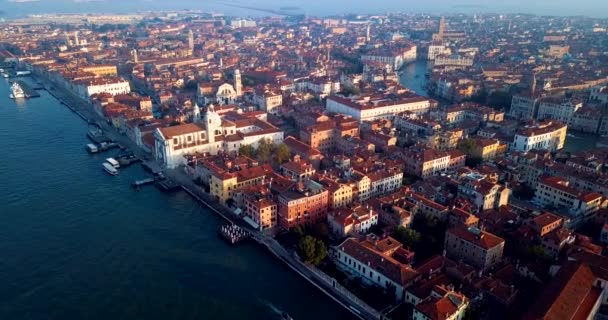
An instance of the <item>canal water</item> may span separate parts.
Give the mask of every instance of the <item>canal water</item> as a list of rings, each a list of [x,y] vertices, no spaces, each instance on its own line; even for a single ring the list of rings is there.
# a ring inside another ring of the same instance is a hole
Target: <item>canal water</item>
[[[281,309],[296,319],[351,319],[352,315],[284,266],[264,250],[252,243],[231,248],[217,237],[216,230],[222,221],[184,193],[164,194],[151,185],[136,191],[130,188],[130,183],[146,175],[139,165],[121,169],[118,176],[113,177],[102,171],[101,162],[113,152],[95,155],[85,153],[87,124],[43,91],[42,97],[24,101],[10,101],[7,81],[0,80],[0,150],[0,254],[0,319],[280,319]]]
[[[424,96],[428,96],[428,91],[424,87],[426,83],[425,73],[427,72],[427,61],[423,60],[416,60],[415,62],[411,63],[401,69],[400,74],[400,83],[404,86],[412,90],[418,94]]]

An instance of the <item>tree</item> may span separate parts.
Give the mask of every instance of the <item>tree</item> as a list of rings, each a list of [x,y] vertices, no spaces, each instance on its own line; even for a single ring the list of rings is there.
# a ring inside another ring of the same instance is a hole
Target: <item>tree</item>
[[[281,164],[288,161],[291,157],[291,153],[289,148],[283,143],[277,147],[277,148],[275,152],[275,158],[277,162],[277,163]]]
[[[298,253],[303,260],[305,262],[310,264],[317,265],[327,256],[327,250],[325,245],[322,241],[315,238],[309,235],[302,237],[298,243]]]
[[[250,145],[241,145],[239,149],[239,155],[241,155],[246,156],[250,158],[254,158],[255,156],[255,149]]]
[[[510,108],[512,100],[512,96],[509,92],[501,91],[495,91],[487,97],[487,105],[496,109],[508,110]]]
[[[401,226],[398,226],[393,233],[393,237],[402,242],[405,246],[412,247],[417,244],[420,240],[421,238],[421,234],[415,230],[409,228],[405,228]]]
[[[270,142],[265,139],[261,139],[258,146],[257,153],[257,159],[262,162],[267,162],[271,160],[272,153],[274,148],[274,143]]]

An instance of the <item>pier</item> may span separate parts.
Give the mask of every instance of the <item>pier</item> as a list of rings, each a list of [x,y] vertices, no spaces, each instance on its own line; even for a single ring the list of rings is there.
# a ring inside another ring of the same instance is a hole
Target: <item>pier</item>
[[[247,239],[251,236],[249,232],[235,224],[227,224],[229,225],[224,225],[219,228],[218,232],[220,236],[230,244],[234,245],[239,243]]]
[[[18,80],[17,80],[13,82],[16,83],[21,87],[24,92],[26,98],[33,98],[40,97],[40,94],[33,88],[24,81]]]
[[[156,181],[155,180],[154,178],[145,178],[147,179],[137,180],[132,183],[132,187],[137,188],[138,188],[145,185],[152,184]]]
[[[157,185],[161,191],[168,192],[176,191],[181,188],[181,185],[171,179],[167,178],[163,178],[165,179],[157,179],[156,182]]]

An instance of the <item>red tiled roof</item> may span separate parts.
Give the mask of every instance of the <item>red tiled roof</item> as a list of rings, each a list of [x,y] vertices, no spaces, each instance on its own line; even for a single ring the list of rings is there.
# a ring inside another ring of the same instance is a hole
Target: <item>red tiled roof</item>
[[[488,232],[482,231],[476,228],[460,226],[459,227],[451,228],[447,232],[463,240],[474,244],[482,248],[487,249],[493,248],[505,242],[503,239]]]

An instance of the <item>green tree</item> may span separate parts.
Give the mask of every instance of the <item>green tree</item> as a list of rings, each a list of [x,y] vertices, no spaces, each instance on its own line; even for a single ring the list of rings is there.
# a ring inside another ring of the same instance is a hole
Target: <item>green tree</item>
[[[250,145],[241,145],[239,149],[239,155],[241,155],[246,156],[250,158],[254,158],[255,156],[255,149]]]
[[[415,230],[414,229],[406,228],[399,226],[394,231],[392,236],[396,239],[401,242],[406,246],[412,247],[417,244],[420,240],[421,238],[421,234]]]
[[[261,139],[258,146],[257,153],[257,159],[262,162],[268,162],[271,160],[272,154],[274,147],[274,143],[270,142],[265,139]]]
[[[325,245],[322,241],[315,238],[309,235],[302,237],[298,243],[297,250],[298,248],[298,253],[305,263],[309,263],[314,265],[318,265],[327,255],[327,250]]]
[[[276,149],[275,154],[275,158],[277,163],[281,164],[288,161],[291,157],[291,153],[289,149],[286,145],[282,143]]]

